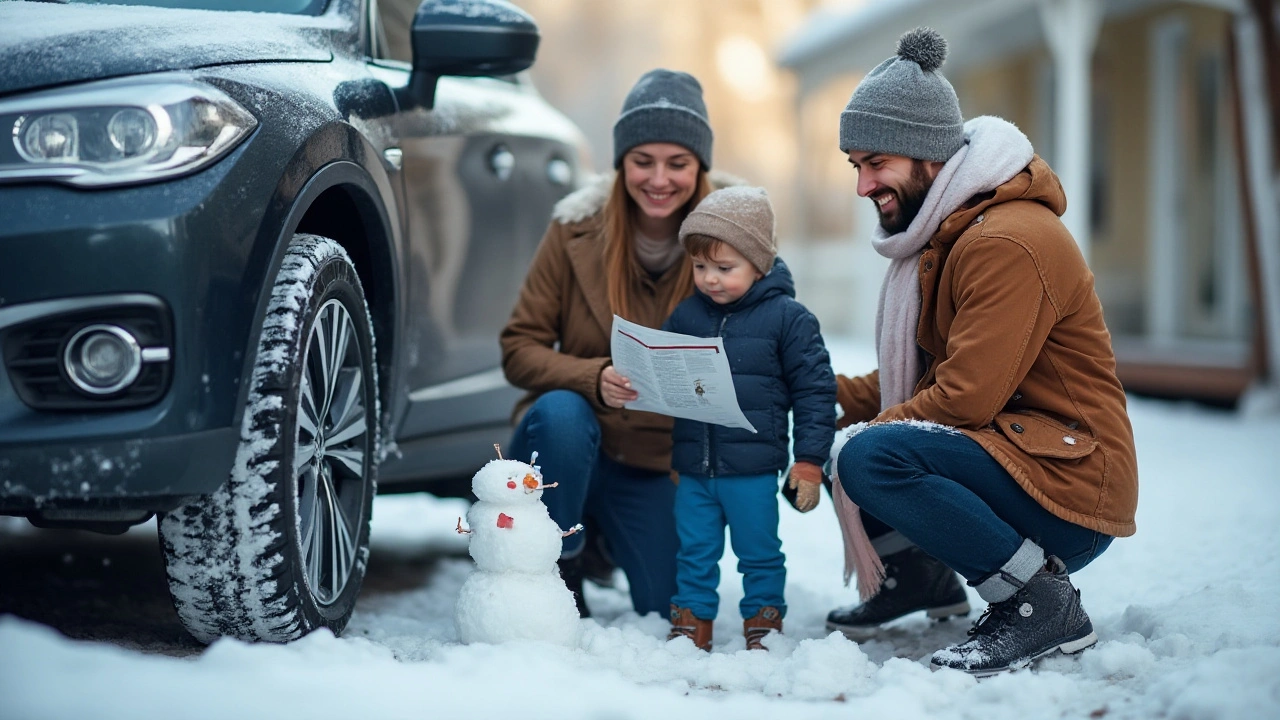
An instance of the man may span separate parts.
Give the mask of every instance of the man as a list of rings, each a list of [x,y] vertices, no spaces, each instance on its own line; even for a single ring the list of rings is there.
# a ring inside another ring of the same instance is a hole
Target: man
[[[858,639],[873,633],[881,624],[921,609],[936,618],[968,614],[969,604],[956,572],[990,605],[965,642],[935,653],[931,663],[983,676],[1017,668],[1053,651],[1078,652],[1097,640],[1068,575],[1096,558],[1116,536],[1133,535],[1138,486],[1133,435],[1092,273],[1060,218],[1067,203],[1057,178],[1018,129],[1000,118],[980,117],[964,123],[954,89],[938,71],[946,56],[945,39],[923,27],[901,37],[897,54],[874,69],[856,88],[840,120],[840,147],[858,173],[857,193],[874,201],[881,222],[872,244],[892,261],[884,281],[877,317],[879,370],[863,377],[837,377],[847,441],[833,450],[837,505],[865,603],[831,612],[827,625]]]

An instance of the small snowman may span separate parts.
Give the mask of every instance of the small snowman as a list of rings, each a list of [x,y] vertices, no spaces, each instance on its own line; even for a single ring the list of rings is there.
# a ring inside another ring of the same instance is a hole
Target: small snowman
[[[458,519],[457,532],[470,535],[469,551],[477,566],[461,587],[455,610],[455,620],[462,643],[497,643],[517,639],[540,640],[568,646],[576,646],[581,628],[574,598],[558,574],[557,561],[561,552],[562,538],[582,530],[580,524],[565,532],[551,519],[541,499],[543,490],[557,485],[545,485],[534,453],[529,464],[502,458],[499,449],[499,459],[490,461],[473,476],[472,489],[478,500],[467,512],[468,531]]]

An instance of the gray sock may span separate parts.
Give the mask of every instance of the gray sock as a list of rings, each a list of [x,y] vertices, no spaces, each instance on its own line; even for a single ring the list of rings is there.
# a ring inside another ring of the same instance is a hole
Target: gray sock
[[[1011,558],[995,572],[985,578],[975,586],[980,596],[989,603],[1001,602],[1011,597],[1045,565],[1045,553],[1038,545],[1029,539],[1024,539],[1023,543]]]
[[[872,545],[880,559],[915,546],[914,544],[898,531],[894,530],[873,539]]]

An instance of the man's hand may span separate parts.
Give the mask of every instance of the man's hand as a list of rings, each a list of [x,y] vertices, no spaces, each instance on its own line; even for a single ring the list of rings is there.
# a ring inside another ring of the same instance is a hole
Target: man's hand
[[[638,399],[638,392],[632,389],[629,379],[618,373],[610,364],[602,370],[599,380],[600,395],[604,405],[615,408],[621,408],[628,402]]]
[[[796,491],[795,508],[803,513],[811,511],[819,504],[822,481],[822,471],[820,467],[812,463],[800,461],[794,464],[789,473],[788,483],[790,488]]]

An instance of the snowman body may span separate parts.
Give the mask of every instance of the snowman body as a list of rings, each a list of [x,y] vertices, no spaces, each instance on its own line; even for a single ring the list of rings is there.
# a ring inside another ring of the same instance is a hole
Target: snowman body
[[[544,504],[538,502],[516,506],[480,501],[473,504],[466,516],[468,525],[472,531],[469,546],[469,552],[480,569],[491,572],[554,573],[558,575],[557,561],[561,553],[562,542],[560,529],[550,517]]]
[[[550,517],[541,499],[543,488],[541,475],[536,467],[513,460],[493,460],[473,476],[472,490],[478,499],[466,514],[470,532],[469,551],[477,567],[462,585],[454,613],[460,640],[465,643],[498,643],[517,639],[540,640],[568,646],[576,646],[581,628],[574,598],[561,579],[556,564],[561,552],[562,531]]]

